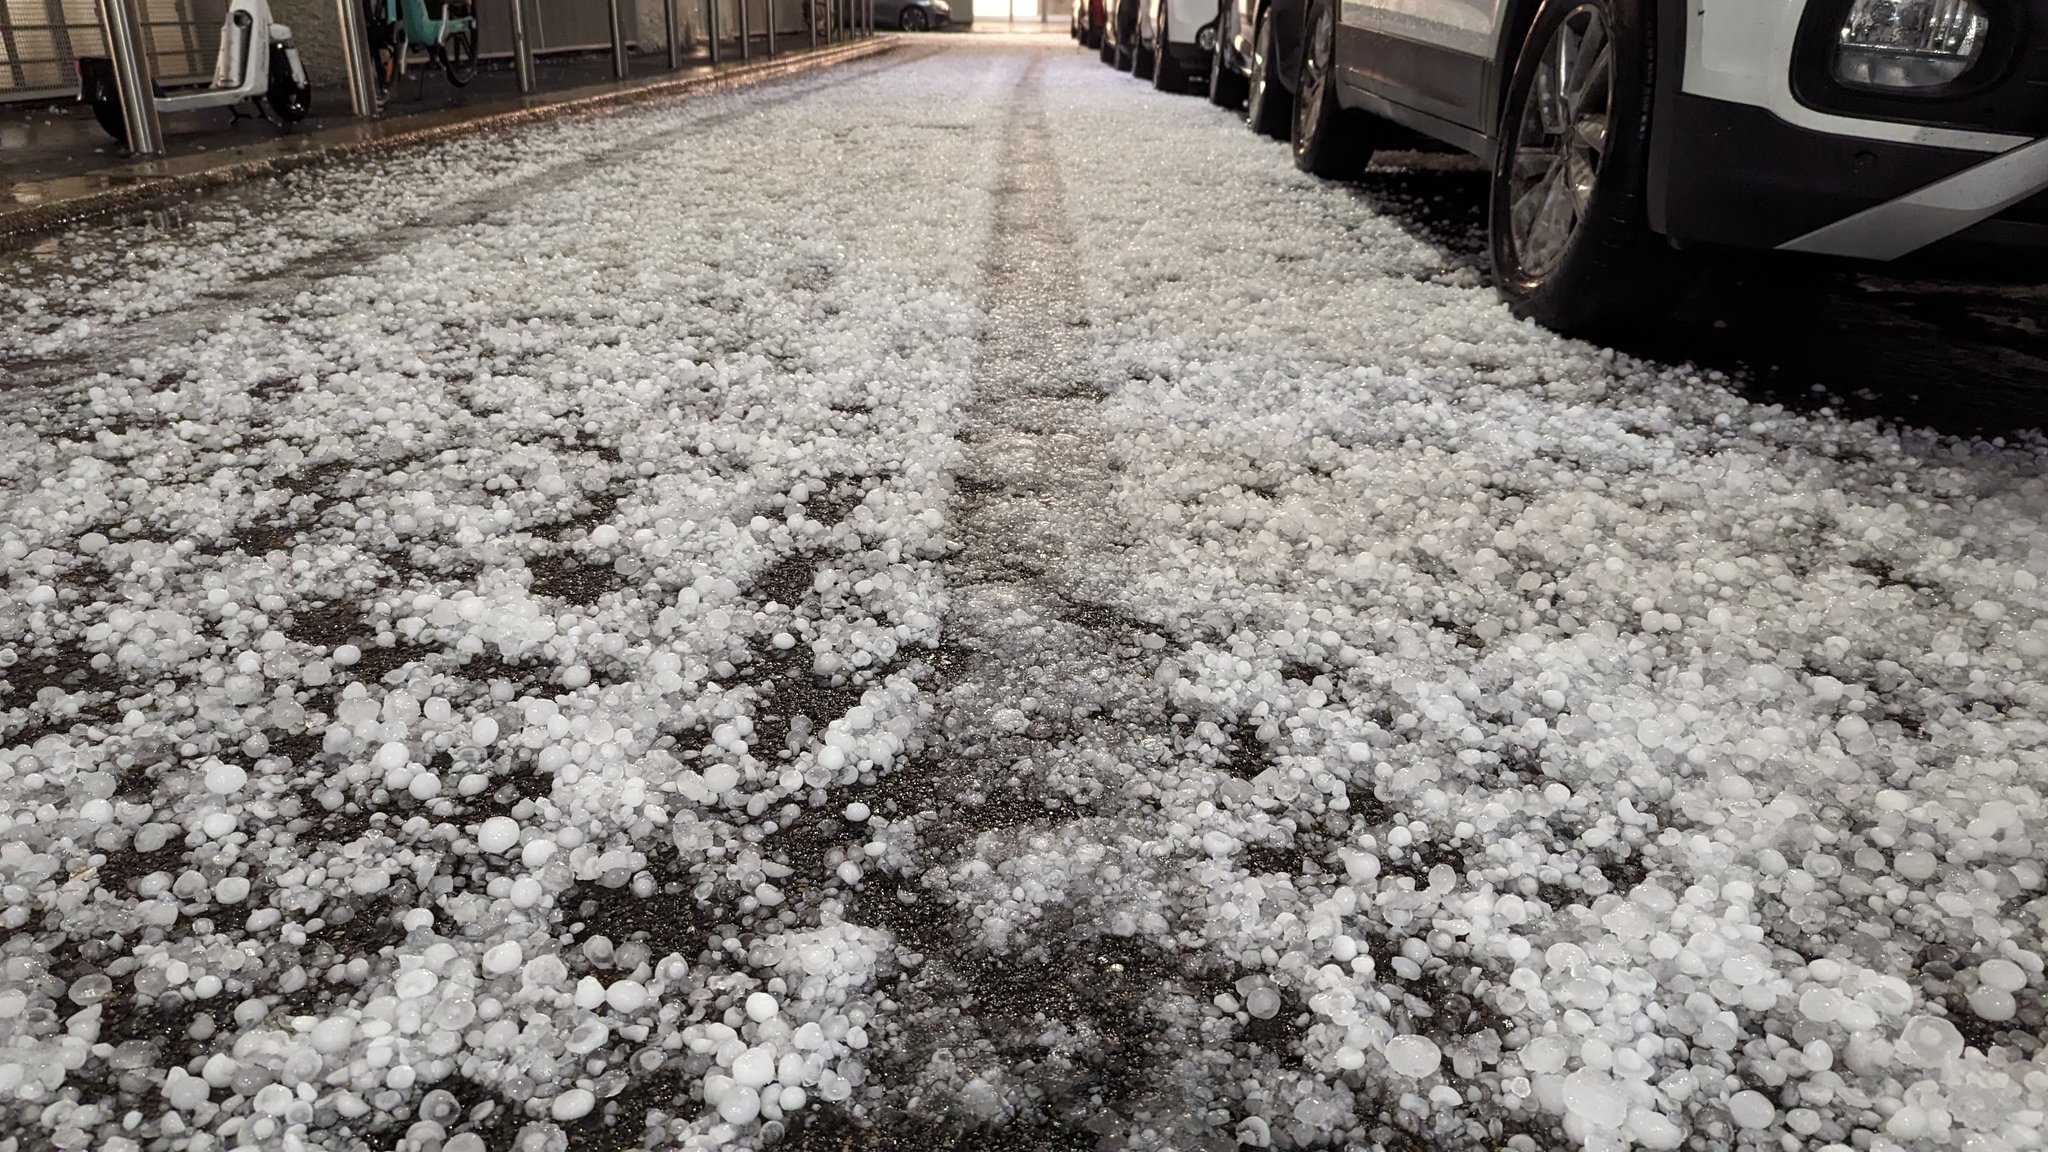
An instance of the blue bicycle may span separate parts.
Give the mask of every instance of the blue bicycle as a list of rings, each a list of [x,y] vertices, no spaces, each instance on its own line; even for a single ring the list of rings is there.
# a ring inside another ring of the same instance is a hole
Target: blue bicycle
[[[366,23],[373,56],[379,104],[383,103],[398,76],[406,73],[408,60],[415,49],[424,51],[431,62],[441,68],[452,85],[460,87],[469,83],[477,73],[478,27],[473,3],[468,0],[367,0]]]

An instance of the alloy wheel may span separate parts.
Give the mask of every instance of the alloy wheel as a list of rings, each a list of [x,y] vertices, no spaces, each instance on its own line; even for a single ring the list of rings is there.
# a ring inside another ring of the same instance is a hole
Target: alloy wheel
[[[1324,91],[1333,57],[1332,44],[1334,33],[1330,5],[1323,4],[1303,57],[1300,90],[1297,94],[1296,113],[1298,118],[1297,147],[1301,147],[1314,138],[1323,114]]]
[[[1571,12],[1557,25],[1544,49],[1517,126],[1510,189],[1509,229],[1518,263],[1526,275],[1540,280],[1560,265],[1585,217],[1608,148],[1607,139],[1614,92],[1614,58],[1608,18],[1603,8],[1591,2]]]
[[[1248,108],[1257,109],[1266,97],[1266,90],[1269,80],[1269,64],[1267,59],[1264,22],[1262,18],[1253,39],[1253,48],[1248,89]]]

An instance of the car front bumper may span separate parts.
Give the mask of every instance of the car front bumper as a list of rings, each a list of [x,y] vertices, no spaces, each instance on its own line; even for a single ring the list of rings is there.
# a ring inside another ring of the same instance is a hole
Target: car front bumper
[[[1949,241],[2027,247],[2048,247],[2048,138],[1999,153],[1823,133],[1788,123],[1765,109],[1682,94],[1663,114],[1653,134],[1650,189],[1651,227],[1680,243],[1772,248],[1869,259],[1892,259]]]
[[[1943,100],[1834,96],[1817,86],[1799,50],[1831,32],[1826,10],[1775,0],[1724,0],[1687,6],[1667,0],[1659,5],[1659,56],[1684,66],[1663,71],[1652,129],[1649,202],[1651,227],[1680,243],[1788,250],[1883,261],[1947,246],[2048,247],[2048,33],[2048,0],[2025,0],[2032,18],[2014,23],[2006,62],[1972,97]]]

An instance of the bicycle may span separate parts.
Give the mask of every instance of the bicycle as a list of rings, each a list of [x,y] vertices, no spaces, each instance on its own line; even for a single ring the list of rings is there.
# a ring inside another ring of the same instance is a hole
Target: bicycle
[[[378,103],[382,106],[398,76],[403,75],[415,47],[424,51],[432,63],[440,67],[453,87],[467,86],[477,72],[478,27],[472,0],[431,0],[439,14],[429,11],[429,0],[367,0],[366,23],[373,54]]]

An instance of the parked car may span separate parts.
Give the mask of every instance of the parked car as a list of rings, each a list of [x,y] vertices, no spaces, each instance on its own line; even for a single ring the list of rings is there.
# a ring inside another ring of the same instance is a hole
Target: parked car
[[[1141,0],[1106,0],[1106,19],[1098,49],[1102,62],[1120,70],[1132,70],[1136,61]]]
[[[1566,333],[1607,329],[1663,305],[1687,282],[1688,249],[1710,246],[1880,260],[1968,245],[2048,247],[2048,5],[2038,0],[1342,0],[1232,0],[1238,20],[1218,57],[1245,61],[1247,116],[1255,129],[1289,136],[1298,166],[1331,178],[1357,174],[1390,123],[1416,130],[1474,153],[1491,164],[1490,239],[1497,285],[1517,312]]]
[[[1151,78],[1157,90],[1181,94],[1206,83],[1210,71],[1209,57],[1215,45],[1219,13],[1214,0],[1144,0],[1137,28],[1139,38],[1138,57],[1133,69],[1135,75]]]
[[[1217,50],[1208,57],[1208,102],[1229,109],[1242,109],[1251,88],[1251,54],[1257,22],[1269,7],[1264,0],[1219,0],[1217,7]]]
[[[1071,34],[1085,48],[1094,49],[1099,48],[1107,20],[1108,10],[1106,0],[1074,0],[1071,4]]]
[[[1207,95],[1211,103],[1227,108],[1242,108],[1246,101],[1252,48],[1248,31],[1258,10],[1254,0],[1220,0],[1215,27],[1215,47],[1209,58],[1210,68]]]
[[[951,20],[951,11],[948,0],[874,0],[873,18],[877,27],[893,27],[905,31],[923,31],[945,27]]]

